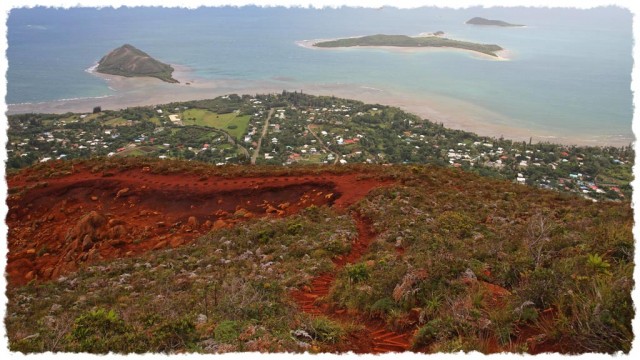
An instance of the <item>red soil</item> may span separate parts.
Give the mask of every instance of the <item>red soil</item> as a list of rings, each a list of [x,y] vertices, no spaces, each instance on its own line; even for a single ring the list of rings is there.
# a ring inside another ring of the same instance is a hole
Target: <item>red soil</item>
[[[349,348],[345,350],[357,353],[370,353],[403,352],[409,350],[412,332],[408,331],[400,333],[389,331],[382,322],[368,319],[361,315],[348,312],[343,309],[332,309],[325,303],[318,301],[327,295],[337,275],[333,272],[320,275],[313,279],[310,286],[292,292],[292,296],[298,304],[302,311],[315,316],[322,315],[344,322],[357,320],[365,329],[349,341]],[[356,263],[366,251],[375,237],[370,227],[365,220],[358,216],[354,216],[358,231],[358,237],[352,245],[351,251],[345,256],[334,259],[336,271],[348,264]]]
[[[227,227],[249,218],[263,216],[286,216],[312,205],[326,205],[345,208],[362,198],[372,189],[387,184],[378,180],[363,178],[361,174],[290,176],[247,178],[203,177],[197,175],[181,174],[161,175],[152,173],[149,168],[128,170],[106,174],[76,168],[72,174],[54,179],[34,180],[34,174],[25,171],[8,178],[8,228],[8,280],[11,285],[21,285],[33,280],[48,280],[78,269],[83,264],[99,260],[131,256],[155,249],[180,246],[213,229]]]

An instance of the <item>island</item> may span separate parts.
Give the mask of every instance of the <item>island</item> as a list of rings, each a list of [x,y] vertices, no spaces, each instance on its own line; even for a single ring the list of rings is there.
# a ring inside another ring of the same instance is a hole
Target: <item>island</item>
[[[384,46],[421,48],[432,47],[441,47],[454,48],[473,51],[495,57],[499,56],[495,53],[504,49],[496,44],[481,44],[463,41],[454,40],[437,36],[423,36],[413,37],[405,35],[390,35],[378,34],[374,35],[352,38],[347,38],[314,43],[313,46],[324,48],[352,47],[359,46],[377,47]]]
[[[466,22],[466,24],[475,25],[489,26],[512,27],[522,27],[526,25],[508,23],[504,21],[498,20],[492,20],[480,17],[474,17]]]
[[[163,63],[153,58],[146,53],[129,44],[126,44],[113,50],[103,57],[98,63],[96,71],[101,73],[129,77],[154,77],[166,82],[173,83],[179,82],[171,76],[174,70],[172,66]]]

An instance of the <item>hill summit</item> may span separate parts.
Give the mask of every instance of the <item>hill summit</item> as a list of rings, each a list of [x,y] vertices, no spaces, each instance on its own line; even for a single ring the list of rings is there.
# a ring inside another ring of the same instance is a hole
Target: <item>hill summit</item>
[[[130,77],[154,77],[166,82],[175,83],[179,82],[172,77],[173,67],[156,60],[146,53],[129,44],[126,44],[113,50],[103,57],[99,62],[96,70],[101,73]]]

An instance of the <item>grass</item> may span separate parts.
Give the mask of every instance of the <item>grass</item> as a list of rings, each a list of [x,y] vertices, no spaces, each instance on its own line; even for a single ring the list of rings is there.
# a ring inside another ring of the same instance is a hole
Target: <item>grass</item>
[[[182,113],[182,122],[186,125],[196,125],[210,127],[222,130],[228,132],[233,138],[240,139],[245,134],[250,119],[249,115],[238,116],[235,113],[221,114],[202,109],[188,109]]]

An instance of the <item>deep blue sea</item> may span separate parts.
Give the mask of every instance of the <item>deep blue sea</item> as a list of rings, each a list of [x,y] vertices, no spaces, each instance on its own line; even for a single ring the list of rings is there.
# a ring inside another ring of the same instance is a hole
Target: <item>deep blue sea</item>
[[[612,7],[591,9],[473,8],[459,10],[431,8],[404,10],[391,8],[373,9],[349,8],[329,9],[232,7],[195,9],[133,8],[12,9],[8,19],[8,104],[103,96],[113,94],[105,82],[85,71],[109,51],[125,43],[130,43],[164,62],[185,65],[204,79],[269,80],[285,79],[288,84],[355,84],[407,93],[420,97],[437,96],[465,101],[512,119],[514,126],[557,129],[559,133],[580,132],[632,137],[632,93],[630,89],[632,64],[632,15],[627,9]],[[511,61],[484,60],[460,51],[404,52],[369,49],[325,51],[307,49],[296,44],[298,40],[335,38],[383,33],[413,35],[444,30],[446,37],[499,45],[511,51]],[[465,20],[477,16],[527,25],[523,28],[482,27],[466,25]]]

